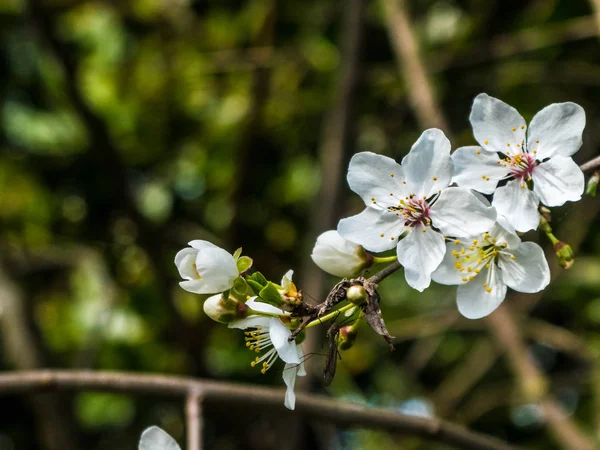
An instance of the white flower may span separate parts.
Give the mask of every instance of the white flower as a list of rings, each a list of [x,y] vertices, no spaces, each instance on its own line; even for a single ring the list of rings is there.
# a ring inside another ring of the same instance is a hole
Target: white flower
[[[457,149],[452,156],[455,168],[453,180],[459,185],[487,194],[495,193],[492,204],[500,215],[505,216],[516,230],[522,232],[537,228],[539,221],[538,206],[540,202],[550,207],[563,205],[567,201],[576,201],[580,199],[584,188],[584,175],[571,157],[582,145],[582,133],[586,122],[584,109],[572,102],[553,104],[539,111],[534,117],[528,130],[525,121],[516,109],[497,99],[481,93],[474,101],[470,117],[475,138],[482,147],[470,146]],[[500,180],[508,180],[507,185],[495,189]]]
[[[449,285],[458,284],[457,301],[459,311],[467,318],[475,319],[487,316],[495,310],[505,298],[507,287],[523,293],[535,293],[545,288],[550,283],[550,272],[542,248],[534,242],[521,242],[520,238],[511,230],[509,224],[502,222],[502,226],[498,222],[490,231],[469,242],[456,241],[447,245],[447,252],[441,264],[432,275],[432,279],[437,283]]]
[[[326,272],[341,277],[353,277],[357,275],[370,265],[372,259],[362,246],[353,243],[342,238],[336,230],[331,230],[323,233],[318,237],[312,252],[311,257],[317,266]]]
[[[253,331],[245,331],[246,346],[252,351],[259,353],[266,351],[262,356],[257,356],[251,364],[253,368],[260,364],[263,375],[279,357],[286,363],[283,373],[283,379],[287,387],[285,399],[285,406],[289,409],[295,409],[295,399],[294,388],[296,375],[301,376],[306,375],[303,363],[303,352],[301,346],[287,339],[292,335],[290,329],[285,326],[279,317],[273,315],[283,316],[289,314],[271,305],[256,301],[256,297],[252,297],[245,304],[255,312],[267,314],[271,316],[255,314],[243,319],[231,322],[228,328],[249,329]],[[284,278],[291,277],[289,271]]]
[[[195,240],[188,243],[193,248],[186,248],[179,251],[175,257],[175,262],[180,274],[186,281],[180,282],[180,286],[184,289],[189,292],[200,294],[213,294],[225,291],[229,289],[233,286],[234,281],[239,275],[236,262],[233,256],[223,249],[207,241],[199,240]]]
[[[429,286],[431,273],[441,262],[446,250],[444,236],[466,237],[476,235],[492,227],[496,217],[495,210],[482,204],[469,190],[461,188],[448,188],[452,178],[453,166],[450,154],[450,143],[441,130],[431,128],[422,134],[400,165],[390,158],[368,152],[358,153],[351,160],[347,179],[352,190],[361,196],[367,207],[361,214],[339,221],[338,231],[343,238],[361,245],[370,251],[381,252],[397,246],[398,259],[405,269],[405,277],[410,286],[421,291]],[[406,232],[406,236],[398,242],[398,238]]]
[[[139,442],[139,450],[181,450],[179,446],[173,438],[159,427],[154,426],[147,429],[143,432]]]

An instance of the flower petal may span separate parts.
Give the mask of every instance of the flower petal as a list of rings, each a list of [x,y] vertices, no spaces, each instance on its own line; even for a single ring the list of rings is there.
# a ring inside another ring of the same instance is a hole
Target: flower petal
[[[191,248],[184,248],[177,253],[175,257],[175,264],[178,270],[181,277],[186,280],[194,280],[198,279],[198,274],[195,267],[196,257],[198,250]]]
[[[509,249],[517,248],[521,244],[521,240],[517,234],[512,226],[508,223],[507,219],[503,216],[498,216],[497,221],[489,232],[489,235],[494,238],[495,242],[494,243],[499,246],[502,245]]]
[[[364,211],[357,215],[341,220],[338,225],[337,230],[343,238],[361,245],[368,250],[375,252],[380,252],[391,249],[396,246],[398,236],[402,233],[404,221],[393,212],[378,210],[368,206]]]
[[[485,194],[491,194],[495,191],[498,181],[505,178],[509,172],[509,170],[500,159],[497,154],[484,151],[478,146],[459,147],[452,155],[452,159],[454,164],[454,175],[452,179],[459,186],[475,190]]]
[[[228,328],[239,329],[244,330],[250,328],[265,328],[269,327],[271,318],[257,315],[252,315],[247,318],[236,320],[228,324]]]
[[[245,304],[254,311],[269,314],[286,314],[284,311],[272,305],[257,300],[258,297],[255,296],[247,300]]]
[[[142,433],[139,444],[139,450],[181,450],[179,446],[171,436],[158,427],[154,426],[148,428]]]
[[[283,380],[286,385],[287,389],[286,390],[284,404],[287,409],[291,410],[295,410],[295,405],[296,397],[294,392],[297,373],[297,364],[285,364],[282,375]]]
[[[586,123],[585,110],[580,106],[571,102],[557,103],[548,106],[537,113],[532,120],[528,132],[528,148],[529,152],[536,151],[536,157],[541,161],[546,158],[558,155],[569,157],[579,150],[582,144],[582,134]]]
[[[402,166],[409,186],[413,194],[420,198],[424,196],[427,198],[449,185],[452,177],[453,167],[452,159],[450,155],[451,146],[449,141],[442,131],[438,129],[429,129],[424,131],[412,147],[410,151],[402,161]]]
[[[330,230],[321,234],[318,238],[312,252],[311,257],[315,264],[325,271],[331,274],[342,277],[353,277],[358,275],[368,264],[367,255],[362,247],[347,240],[341,237],[336,230]]]
[[[216,246],[204,246],[198,250],[196,258],[196,269],[203,282],[203,287],[196,293],[215,293],[224,291],[232,287],[234,281],[239,275],[236,262],[232,255],[223,249]]]
[[[269,325],[269,333],[271,341],[279,356],[284,362],[294,364],[299,364],[300,360],[297,353],[295,341],[287,341],[291,334],[291,331],[277,318],[271,318]]]
[[[526,127],[526,122],[516,109],[500,100],[483,93],[478,95],[475,99],[472,108],[470,116],[470,120],[473,129],[474,137],[485,150],[493,152],[504,152],[508,149],[512,151],[517,151],[517,144],[521,145],[525,141]]]
[[[584,174],[575,162],[569,157],[559,156],[555,156],[548,160],[538,165],[535,169],[532,175],[534,183],[534,191],[537,195],[542,203],[550,207],[563,205],[567,201],[576,201],[580,200],[584,189]]]
[[[442,261],[435,271],[431,275],[431,279],[437,283],[447,285],[457,285],[465,283],[461,280],[466,276],[456,267],[457,259],[452,253],[453,249],[459,252],[463,247],[458,247],[453,243],[446,243],[446,252]]]
[[[402,167],[394,159],[381,155],[370,152],[362,152],[354,155],[350,162],[347,178],[350,188],[355,192],[360,195],[367,206],[371,205],[374,198],[377,203],[384,207],[391,206],[397,206],[399,198],[403,198],[409,194],[406,184],[403,184],[404,178],[404,173]],[[390,197],[390,193],[395,194]]]
[[[406,282],[413,288],[421,292],[430,285],[431,279],[431,274],[439,265],[443,259],[446,249],[443,236],[439,233],[428,226],[418,225],[411,230],[408,235],[401,240],[398,244],[397,249],[398,260],[404,267]]]
[[[493,225],[496,219],[496,212],[494,208],[488,207],[469,191],[463,188],[454,187],[443,190],[439,197],[432,206],[430,211],[430,215],[433,225],[439,229],[445,236],[466,237],[474,236],[490,229]]]
[[[472,319],[476,319],[484,317],[493,312],[502,302],[506,296],[507,286],[503,282],[498,269],[493,262],[488,270],[484,270],[471,281],[458,287],[457,294],[457,305],[460,313],[467,318]],[[486,290],[490,288],[490,293]]]
[[[301,345],[297,345],[296,347],[298,355],[298,359],[299,358],[301,362],[298,366],[297,376],[306,376],[307,374],[304,363],[304,353],[302,348]]]
[[[497,264],[502,271],[502,279],[509,287],[519,292],[528,293],[534,293],[542,290],[550,283],[550,270],[542,248],[538,244],[531,242],[526,242],[521,244],[518,248],[510,252],[515,258],[513,259],[509,256],[502,253]]]
[[[517,231],[524,232],[538,227],[539,223],[539,214],[537,209],[539,201],[535,193],[526,187],[522,188],[522,183],[518,180],[513,180],[508,182],[505,186],[501,187],[496,190],[492,204],[496,209],[499,215],[503,215]]]

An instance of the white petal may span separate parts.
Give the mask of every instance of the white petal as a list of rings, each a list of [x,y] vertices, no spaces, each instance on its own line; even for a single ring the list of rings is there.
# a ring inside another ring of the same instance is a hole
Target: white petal
[[[256,296],[247,300],[245,304],[250,308],[255,311],[270,314],[286,314],[284,311],[272,305],[257,300]]]
[[[355,277],[367,264],[366,253],[361,246],[353,243],[342,238],[336,230],[330,230],[321,234],[317,239],[311,255],[312,260],[323,270],[331,274],[342,277]]]
[[[375,252],[380,252],[391,249],[396,246],[398,236],[403,232],[403,220],[393,212],[378,210],[368,206],[364,211],[357,215],[341,220],[338,225],[337,230],[343,238],[361,245],[368,250]]]
[[[499,215],[504,216],[508,221],[517,231],[524,232],[538,227],[539,223],[539,218],[538,207],[539,201],[534,192],[525,187],[521,187],[522,183],[518,180],[513,180],[508,182],[505,186],[501,187],[496,190],[492,204],[496,209]]]
[[[389,157],[369,152],[362,152],[354,155],[350,162],[347,178],[350,188],[355,192],[360,195],[367,206],[371,205],[373,197],[382,207],[393,206],[397,206],[399,199],[409,195],[407,186],[402,183],[404,180],[404,173],[402,167],[396,161]],[[390,197],[390,193],[395,194]]]
[[[139,450],[180,450],[179,446],[174,439],[161,429],[158,427],[154,426],[145,430],[142,434],[139,444]]]
[[[540,164],[536,167],[532,175],[534,185],[533,189],[543,204],[550,207],[563,205],[567,201],[576,201],[580,200],[584,189],[584,174],[575,162],[570,157],[556,156]]]
[[[497,264],[502,271],[502,278],[509,287],[519,292],[528,293],[534,293],[542,290],[550,283],[550,270],[542,248],[534,242],[526,242],[521,244],[518,248],[510,252],[515,256],[514,260],[507,255],[502,254]]]
[[[409,285],[418,291],[422,291],[430,285],[431,279],[431,274],[439,265],[443,259],[446,249],[442,235],[431,228],[420,225],[415,227],[398,243],[397,250],[398,260],[404,267],[406,280]]]
[[[497,221],[489,232],[489,235],[495,239],[495,244],[500,245],[506,244],[506,248],[511,249],[516,248],[520,245],[521,241],[519,237],[516,233],[513,227],[508,223],[507,219],[503,216],[498,216]]]
[[[304,353],[302,348],[301,345],[297,345],[296,347],[298,355],[299,360],[300,359],[301,363],[298,365],[297,376],[306,376],[307,374],[304,363]]]
[[[446,243],[446,252],[442,261],[435,271],[431,275],[431,279],[437,283],[447,285],[457,285],[465,283],[461,280],[466,276],[456,267],[457,258],[452,253],[453,250],[460,252],[464,246],[457,246],[453,243]]]
[[[505,178],[509,172],[509,170],[500,159],[496,153],[482,151],[481,147],[475,146],[470,146],[457,149],[452,155],[452,159],[454,163],[454,174],[452,181],[460,186],[478,191],[485,194],[491,194],[495,191],[498,181]]]
[[[284,362],[294,364],[299,364],[300,360],[297,353],[295,341],[287,341],[291,334],[291,332],[278,318],[271,318],[269,326],[269,332],[271,341],[279,356]]]
[[[439,197],[431,207],[430,216],[432,220],[432,224],[442,232],[445,236],[464,237],[474,236],[490,229],[493,225],[496,219],[496,212],[494,208],[485,206],[475,195],[466,189],[455,187],[443,190]]]
[[[259,328],[269,328],[271,318],[257,315],[252,315],[246,318],[234,321],[228,324],[228,328],[238,329]]]
[[[198,274],[194,266],[195,262],[195,258],[198,252],[198,250],[191,248],[184,248],[177,253],[175,257],[175,264],[178,270],[181,277],[187,280],[193,280],[198,278]]]
[[[473,129],[474,137],[485,150],[496,152],[517,151],[517,144],[521,145],[525,141],[526,127],[525,121],[516,109],[500,100],[485,94],[480,94],[475,98],[470,115],[470,119]]]
[[[413,194],[420,198],[424,196],[429,197],[449,185],[452,177],[453,167],[452,159],[450,155],[451,146],[449,141],[442,131],[438,129],[428,129],[422,133],[409,152],[402,161],[402,165],[409,187],[413,190]]]
[[[582,144],[582,134],[586,123],[585,110],[580,106],[571,102],[565,103],[556,103],[548,106],[537,113],[532,120],[530,126],[528,133],[528,152],[537,151],[536,157],[541,161],[546,158],[558,155],[569,157],[579,150]]]
[[[490,274],[488,270],[484,270],[471,281],[458,287],[457,294],[457,305],[461,314],[467,318],[472,319],[476,319],[484,317],[490,314],[501,304],[505,297],[507,288],[503,282],[499,272],[495,264],[490,264]],[[490,292],[486,292],[488,288],[492,288]],[[488,285],[484,285],[487,280]]]
[[[203,288],[198,293],[205,293],[207,294],[221,292],[231,288],[234,281],[239,275],[236,262],[232,255],[223,249],[215,246],[211,247],[205,246],[199,250],[196,259],[196,269],[203,282]]]
[[[297,364],[286,364],[284,368],[282,376],[283,380],[287,387],[286,391],[285,396],[284,404],[287,409],[294,410],[295,406],[296,397],[294,392],[297,373]]]

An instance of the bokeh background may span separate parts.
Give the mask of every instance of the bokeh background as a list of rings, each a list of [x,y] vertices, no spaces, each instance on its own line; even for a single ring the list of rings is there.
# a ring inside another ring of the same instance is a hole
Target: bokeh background
[[[278,367],[263,375],[249,365],[253,355],[244,348],[242,334],[217,324],[203,315],[201,298],[180,290],[173,255],[191,239],[207,239],[232,251],[239,247],[255,259],[255,267],[275,282],[291,267],[300,288],[317,302],[336,280],[319,272],[308,257],[316,236],[362,208],[361,200],[345,186],[345,168],[353,152],[372,151],[401,159],[425,127],[438,124],[450,134],[454,148],[474,143],[468,119],[472,98],[484,91],[515,106],[527,120],[550,102],[574,101],[588,113],[583,145],[575,160],[581,163],[597,155],[600,138],[600,31],[593,0],[279,0],[1,0],[0,9],[0,367],[3,371],[46,367],[102,369],[177,374],[259,384],[282,385]],[[576,248],[577,262],[569,272],[557,268],[549,248],[556,280],[541,296],[510,296],[496,320],[467,321],[457,315],[453,288],[435,286],[421,294],[409,288],[400,272],[382,283],[383,314],[397,347],[394,353],[366,326],[354,348],[344,354],[333,385],[322,388],[322,330],[306,343],[315,354],[307,362],[313,374],[302,388],[361,404],[393,408],[411,414],[441,417],[533,449],[570,448],[557,434],[557,423],[600,443],[600,278],[599,199],[589,197],[552,212],[556,235]],[[0,401],[0,449],[74,450],[135,449],[142,429],[155,423],[185,443],[182,402],[150,396],[80,393],[3,397]],[[365,448],[442,449],[449,447],[382,432],[337,430],[242,406],[206,410],[205,439],[209,449]],[[401,48],[408,29],[417,41],[414,55]],[[547,402],[559,410],[561,420],[552,419]],[[426,78],[411,63],[417,59],[426,70]],[[544,235],[526,235],[548,247]],[[428,111],[428,85],[434,108]]]

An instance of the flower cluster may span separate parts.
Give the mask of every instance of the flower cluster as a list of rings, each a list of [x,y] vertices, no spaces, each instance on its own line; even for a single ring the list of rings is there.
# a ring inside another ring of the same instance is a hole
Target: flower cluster
[[[400,164],[388,157],[368,152],[357,153],[351,160],[348,172],[348,186],[364,200],[366,208],[359,214],[339,221],[337,231],[345,244],[338,243],[336,251],[324,251],[320,236],[312,258],[325,271],[340,276],[330,262],[360,245],[370,252],[381,252],[395,248],[408,284],[419,291],[427,289],[432,279],[438,283],[459,285],[457,301],[460,312],[471,319],[489,315],[504,299],[507,287],[522,292],[538,292],[549,284],[549,269],[541,248],[535,243],[522,243],[516,233],[536,229],[540,222],[539,204],[552,207],[580,199],[584,189],[584,175],[570,157],[580,148],[585,121],[584,109],[573,103],[553,104],[536,113],[528,129],[525,121],[515,109],[503,102],[486,94],[479,94],[473,104],[470,119],[478,146],[461,147],[452,154],[450,143],[441,130],[431,128],[423,133]],[[355,251],[353,256],[338,264],[339,272],[351,273],[349,265],[353,260],[355,269],[362,270],[365,263],[356,256],[361,253]]]

